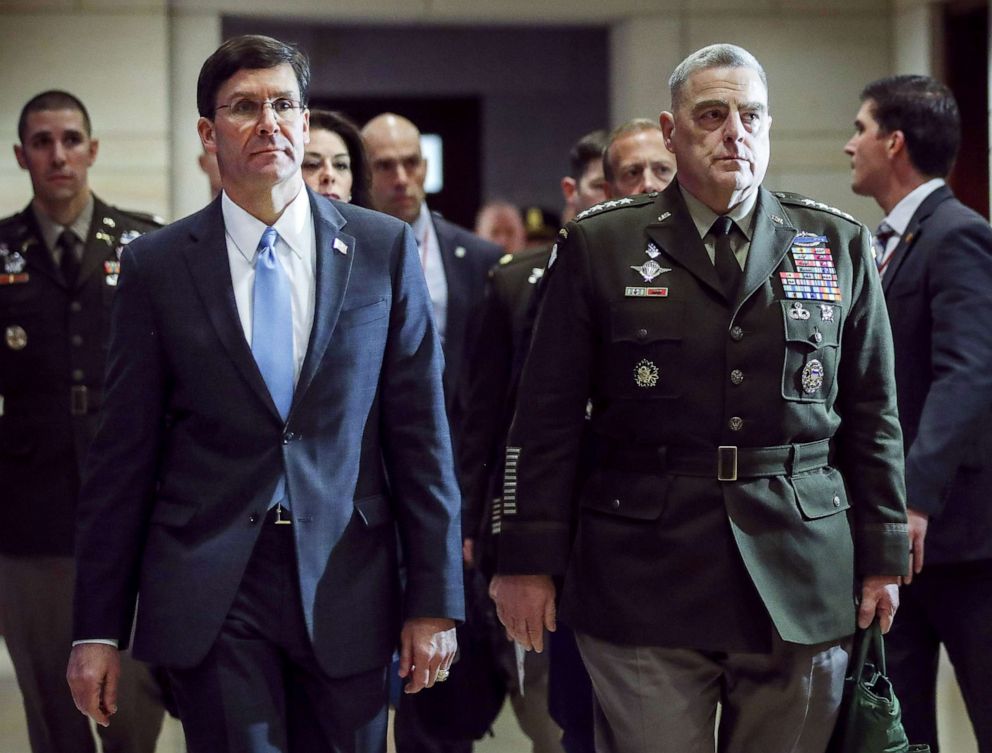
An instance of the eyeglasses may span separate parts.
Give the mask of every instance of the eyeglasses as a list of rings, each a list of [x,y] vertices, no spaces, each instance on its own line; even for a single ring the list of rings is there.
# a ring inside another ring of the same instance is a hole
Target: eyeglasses
[[[274,116],[282,122],[294,122],[304,108],[301,102],[287,98],[280,98],[260,101],[246,98],[242,98],[225,105],[216,107],[215,112],[222,109],[228,109],[230,118],[243,123],[256,122],[261,115],[266,105],[271,106]]]

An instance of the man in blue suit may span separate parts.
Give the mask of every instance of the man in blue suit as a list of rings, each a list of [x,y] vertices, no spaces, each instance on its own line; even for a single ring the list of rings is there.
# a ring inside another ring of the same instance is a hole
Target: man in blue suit
[[[992,230],[983,218],[959,202],[945,183],[960,141],[960,120],[956,102],[947,87],[928,77],[903,75],[872,82],[863,90],[854,135],[844,149],[851,158],[853,191],[874,198],[886,214],[877,234],[876,254],[893,332],[899,415],[905,440],[907,499],[913,569],[901,594],[900,617],[887,638],[888,670],[903,707],[903,721],[910,739],[938,751],[935,698],[939,647],[943,643],[953,664],[982,751],[992,751],[992,696],[986,686],[992,664],[992,443],[988,438],[992,400]]]
[[[169,668],[190,753],[304,751],[385,751],[387,666],[398,643],[408,694],[445,679],[455,652],[454,621],[463,618],[458,500],[442,391],[442,355],[413,235],[405,224],[366,210],[324,200],[305,189],[300,168],[308,133],[309,64],[297,49],[269,37],[247,36],[226,41],[204,64],[198,82],[199,133],[206,149],[217,154],[224,191],[209,207],[135,243],[122,255],[102,424],[91,453],[79,507],[75,639],[67,676],[78,708],[104,726],[117,708],[118,649],[128,645],[137,600],[134,655]],[[400,592],[396,530],[403,546],[407,581]]]

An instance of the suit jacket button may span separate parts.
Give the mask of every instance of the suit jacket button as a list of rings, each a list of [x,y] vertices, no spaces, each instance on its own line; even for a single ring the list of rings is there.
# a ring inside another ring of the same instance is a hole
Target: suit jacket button
[[[257,523],[259,519],[259,515],[256,513],[251,513],[249,516],[249,523],[252,525],[257,524]]]

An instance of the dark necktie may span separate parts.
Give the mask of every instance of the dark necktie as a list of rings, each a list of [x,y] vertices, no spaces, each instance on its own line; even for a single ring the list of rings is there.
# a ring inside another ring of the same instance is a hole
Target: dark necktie
[[[726,296],[728,300],[733,301],[736,297],[742,275],[742,270],[736,258],[731,242],[731,237],[734,227],[734,221],[728,216],[718,216],[710,231],[715,239],[715,247],[714,264]]]
[[[883,221],[879,225],[875,234],[876,251],[875,258],[876,264],[880,272],[883,270],[887,262],[886,255],[886,251],[889,241],[897,233],[887,222]]]
[[[76,253],[77,241],[77,237],[72,230],[66,229],[60,235],[57,241],[57,244],[60,250],[60,270],[67,286],[71,288],[76,286],[80,264]]]

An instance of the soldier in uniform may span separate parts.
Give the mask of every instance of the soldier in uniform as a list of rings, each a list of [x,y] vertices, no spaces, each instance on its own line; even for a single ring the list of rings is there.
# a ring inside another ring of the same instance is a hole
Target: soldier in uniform
[[[792,194],[774,194],[761,187],[770,151],[766,77],[756,58],[737,46],[721,44],[699,49],[680,64],[671,77],[672,109],[660,117],[667,147],[678,159],[677,179],[662,193],[611,200],[577,217],[561,231],[519,394],[507,452],[498,568],[491,591],[510,635],[527,648],[543,649],[543,630],[555,628],[555,575],[564,575],[561,615],[574,630],[596,694],[597,751],[712,753],[717,705],[722,704],[718,748],[729,753],[784,751],[823,753],[836,719],[852,633],[877,617],[887,631],[897,606],[897,584],[908,563],[900,429],[896,413],[891,336],[866,228],[836,210]],[[579,444],[589,399],[595,457],[579,469]]]
[[[603,155],[604,176],[607,184],[607,197],[616,199],[637,194],[663,190],[674,178],[676,167],[675,157],[666,148],[663,134],[658,122],[642,118],[636,118],[622,124],[612,131]]]
[[[535,293],[551,252],[550,244],[505,255],[490,271],[485,297],[480,310],[480,331],[485,334],[475,342],[468,369],[465,430],[460,463],[463,481],[463,519],[464,555],[467,565],[480,568],[487,579],[493,574],[495,551],[494,537],[499,528],[498,518],[491,521],[493,511],[499,512],[499,496],[502,483],[502,454],[515,400],[521,358],[529,339]],[[549,656],[529,654],[525,658],[523,694],[516,692],[517,683],[510,683],[510,699],[521,727],[532,740],[535,753],[565,749],[569,753],[591,750],[592,740],[588,709],[591,692],[580,662],[567,660],[575,654],[574,643],[556,648],[550,662],[558,658],[556,678],[549,678]],[[567,212],[571,216],[605,199],[602,156],[608,135],[603,129],[584,135],[570,151],[570,171],[560,182]],[[568,642],[567,630],[557,637]],[[548,718],[549,700],[554,721]]]
[[[88,114],[79,99],[62,91],[47,91],[31,99],[21,111],[15,153],[19,166],[30,173],[34,196],[27,209],[0,222],[0,463],[5,502],[0,507],[0,609],[4,615],[5,637],[24,702],[33,753],[85,753],[95,750],[88,720],[76,711],[64,677],[71,641],[75,501],[80,482],[80,466],[95,431],[101,400],[111,301],[117,286],[121,248],[157,224],[150,218],[113,208],[92,195],[86,174],[97,156],[98,142],[92,138]],[[123,670],[129,696],[136,699],[110,729],[99,728],[104,751],[152,753],[164,717],[157,686],[145,665],[127,660]]]

